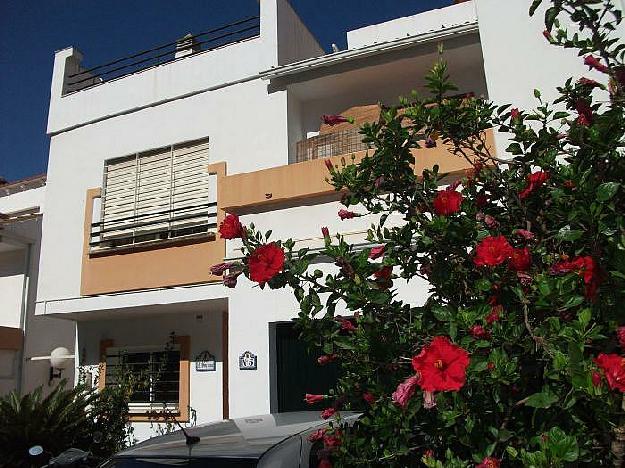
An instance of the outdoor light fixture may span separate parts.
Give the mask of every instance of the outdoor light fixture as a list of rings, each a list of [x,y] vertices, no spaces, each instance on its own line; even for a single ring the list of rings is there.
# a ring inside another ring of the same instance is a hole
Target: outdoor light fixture
[[[31,361],[40,360],[50,360],[49,378],[48,385],[51,385],[53,380],[56,378],[61,378],[62,372],[67,366],[70,360],[74,359],[75,355],[70,353],[68,349],[64,347],[58,347],[51,351],[50,356],[39,356],[30,358]]]

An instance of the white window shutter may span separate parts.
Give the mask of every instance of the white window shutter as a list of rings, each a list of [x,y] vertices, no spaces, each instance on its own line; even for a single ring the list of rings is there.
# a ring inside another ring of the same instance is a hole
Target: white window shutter
[[[135,155],[108,161],[105,166],[104,189],[102,204],[100,247],[113,247],[209,232],[216,228],[216,180],[208,174],[209,154],[209,142],[207,138],[139,153]]]

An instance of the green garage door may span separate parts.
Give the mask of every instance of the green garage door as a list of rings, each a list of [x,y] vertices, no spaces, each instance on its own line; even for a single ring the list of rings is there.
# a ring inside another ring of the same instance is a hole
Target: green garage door
[[[324,405],[320,404],[311,406],[306,404],[303,400],[306,393],[317,394],[326,394],[330,388],[334,386],[338,373],[338,369],[335,363],[324,366],[318,365],[317,360],[321,353],[310,354],[304,342],[300,341],[292,323],[276,324],[276,353],[277,375],[278,411],[283,412],[317,409],[322,409]]]

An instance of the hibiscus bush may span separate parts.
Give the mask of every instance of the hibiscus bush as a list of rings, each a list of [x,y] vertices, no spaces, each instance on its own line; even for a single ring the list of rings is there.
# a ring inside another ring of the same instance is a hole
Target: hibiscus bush
[[[324,352],[318,363],[338,362],[342,374],[331,394],[304,396],[331,421],[331,428],[312,435],[321,445],[319,467],[391,467],[622,466],[625,441],[623,394],[625,390],[625,142],[625,45],[613,33],[622,27],[621,14],[610,0],[552,0],[546,7],[544,37],[555,47],[574,48],[597,79],[574,77],[561,84],[556,102],[546,102],[536,90],[536,109],[524,110],[467,95],[458,96],[443,60],[436,63],[427,77],[428,95],[401,100],[399,107],[383,109],[378,122],[362,126],[363,139],[372,149],[360,162],[335,166],[328,160],[329,180],[342,195],[341,220],[372,214],[378,221],[368,230],[369,247],[355,246],[323,227],[323,250],[296,249],[294,241],[272,241],[253,226],[243,226],[234,214],[227,215],[219,230],[224,239],[242,238],[244,260],[215,266],[212,272],[223,275],[226,286],[234,287],[240,274],[263,287],[291,289],[301,308],[297,322],[303,339]],[[461,176],[441,174],[437,167],[414,174],[414,149],[444,144],[450,148],[450,157],[464,158],[473,168]],[[510,137],[507,154],[497,154],[486,144],[485,131],[492,128]],[[412,304],[399,293],[427,282],[430,292],[424,303]],[[342,423],[341,411],[352,409],[364,413],[351,428]],[[330,125],[345,120],[337,116],[324,116]],[[332,268],[321,271],[317,264],[331,260]],[[535,0],[530,15],[541,5]]]

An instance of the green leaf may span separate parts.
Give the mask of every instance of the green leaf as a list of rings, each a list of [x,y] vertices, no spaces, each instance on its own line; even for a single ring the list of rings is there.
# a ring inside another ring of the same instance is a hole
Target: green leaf
[[[565,241],[569,241],[571,242],[580,239],[583,235],[585,231],[579,230],[573,230],[567,225],[560,229],[556,237],[560,240]]]
[[[542,1],[543,0],[534,0],[529,10],[529,15],[532,16],[534,15],[538,7],[541,5]]]
[[[616,193],[621,184],[614,182],[605,182],[598,186],[596,193],[596,197],[597,201],[602,201],[600,202],[606,201],[612,198]]]
[[[534,89],[533,94],[534,92],[534,97],[538,99],[542,98],[541,97],[541,93],[538,89]]]
[[[548,408],[554,403],[558,401],[558,396],[553,393],[547,388],[544,392],[536,393],[528,397],[525,403],[525,407],[526,406],[537,408]]]
[[[448,307],[437,305],[436,305],[432,307],[432,312],[436,319],[440,321],[446,322],[451,320],[452,315],[451,311]]]

